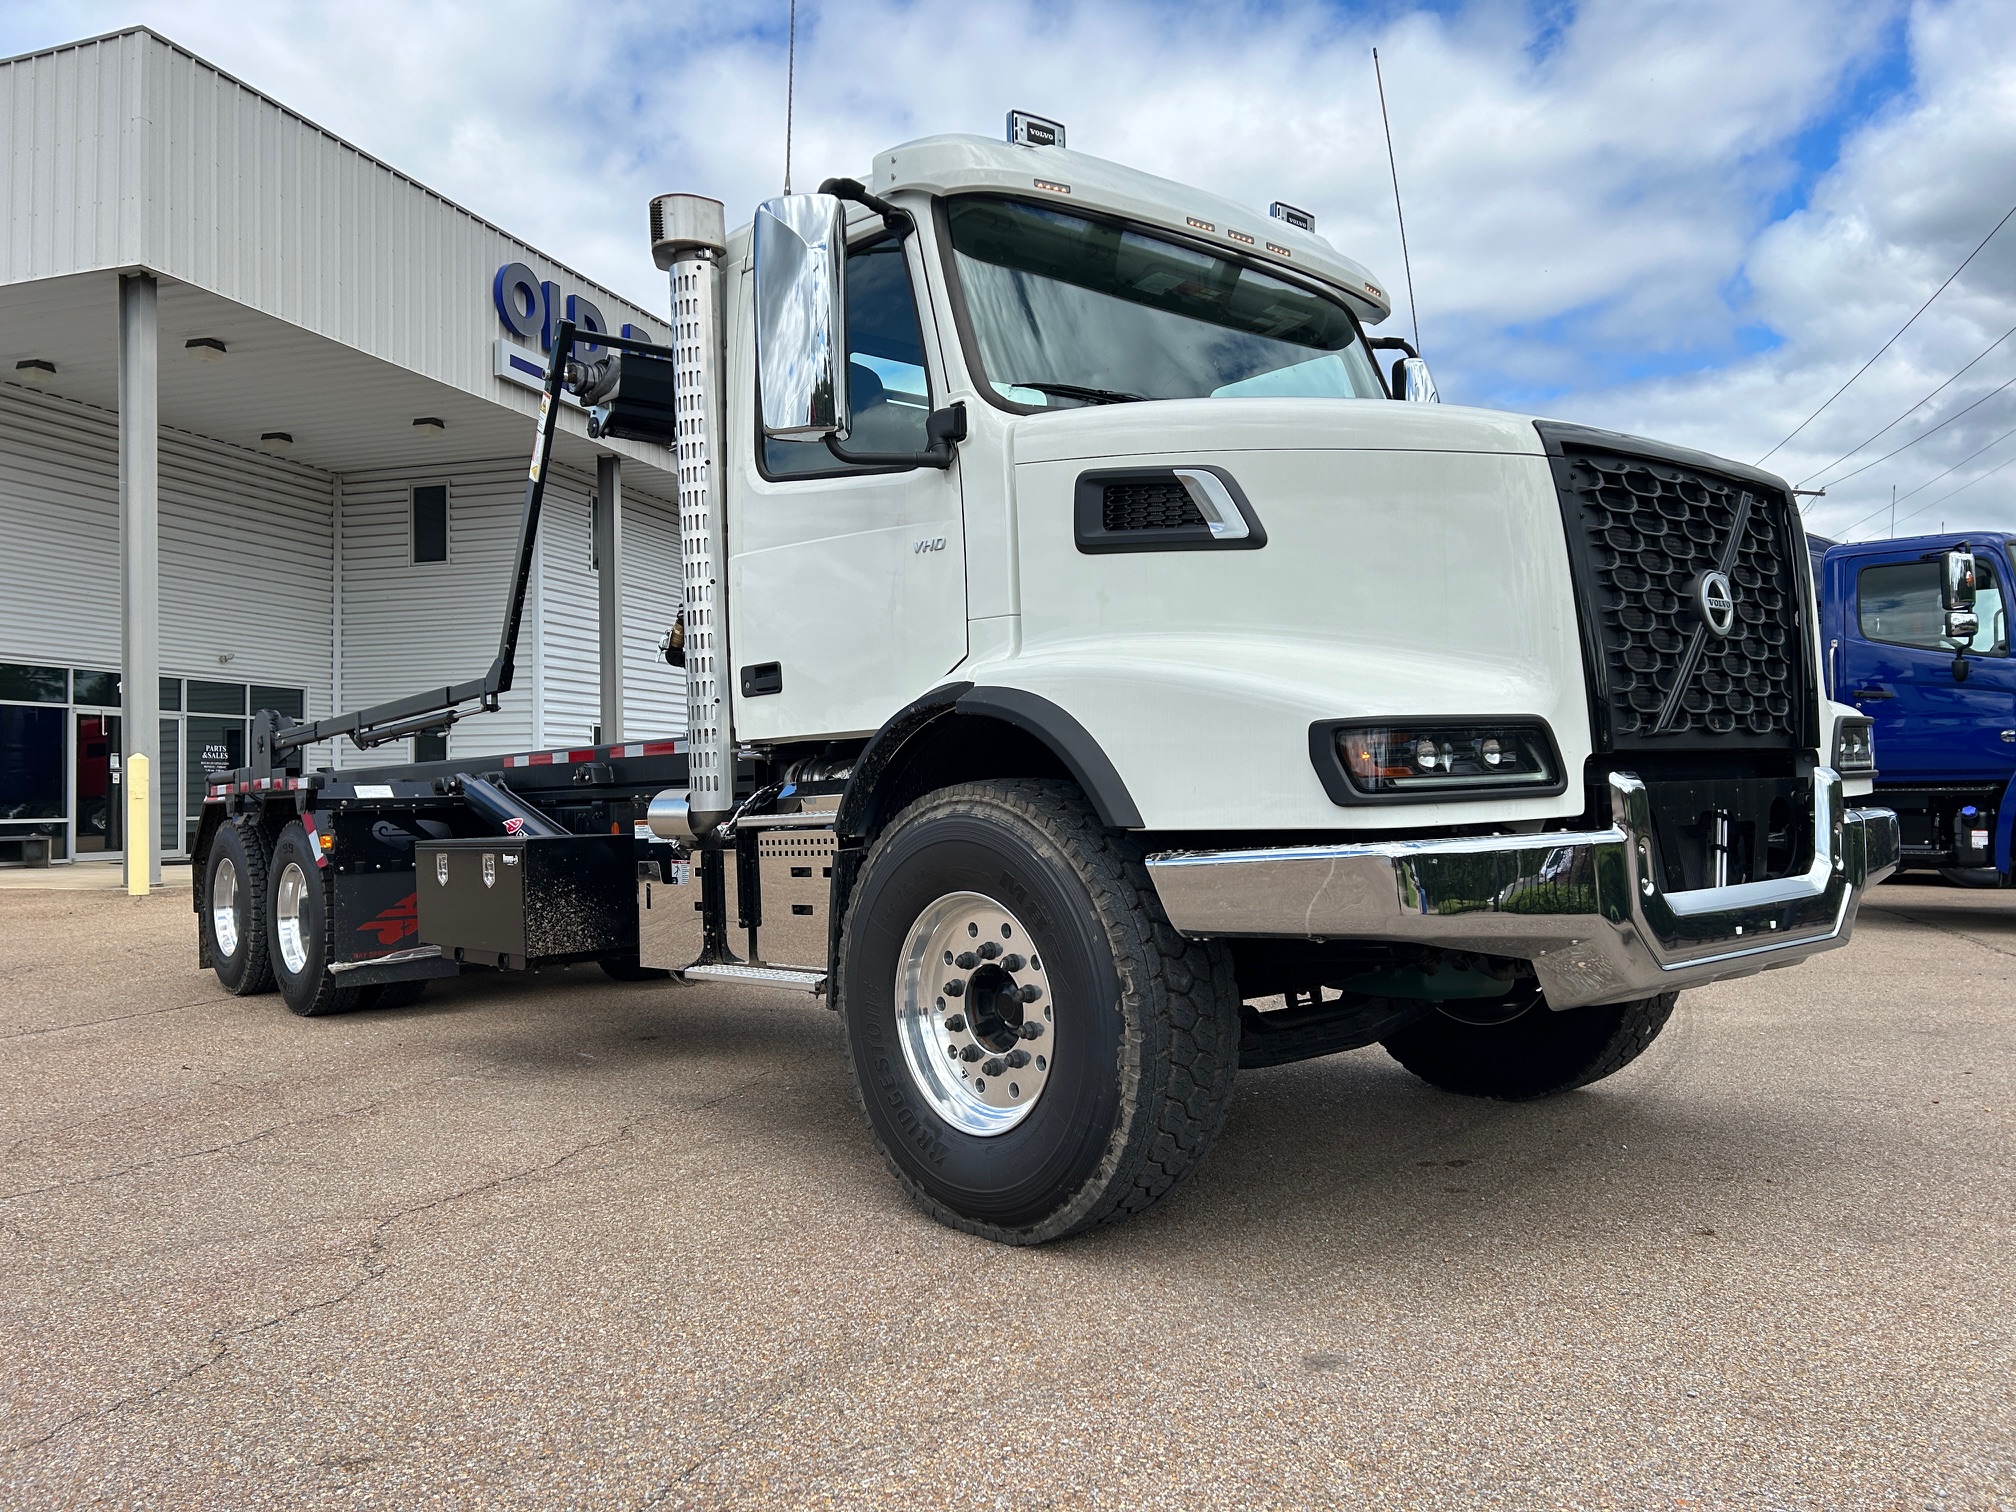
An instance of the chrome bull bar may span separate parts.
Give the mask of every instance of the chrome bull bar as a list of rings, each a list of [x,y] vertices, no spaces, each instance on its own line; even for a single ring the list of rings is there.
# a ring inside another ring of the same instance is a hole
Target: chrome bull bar
[[[1560,1008],[1621,1001],[1785,966],[1847,942],[1862,890],[1893,872],[1899,857],[1898,818],[1888,808],[1846,808],[1838,774],[1820,767],[1812,780],[1812,863],[1798,876],[1698,890],[1668,891],[1661,886],[1648,791],[1638,777],[1620,772],[1609,777],[1613,824],[1604,830],[1154,854],[1146,863],[1167,914],[1177,930],[1195,937],[1246,936],[1400,941],[1530,961],[1550,1005]]]

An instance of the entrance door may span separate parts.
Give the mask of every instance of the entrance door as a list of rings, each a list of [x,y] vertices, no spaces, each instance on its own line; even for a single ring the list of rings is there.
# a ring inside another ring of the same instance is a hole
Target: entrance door
[[[76,854],[81,857],[122,852],[124,791],[121,781],[120,718],[115,715],[75,714]]]
[[[752,442],[754,374],[745,357],[732,392],[730,436],[740,436],[729,525],[731,645],[735,664],[724,669],[734,696],[736,733],[743,738],[835,736],[870,732],[944,678],[966,655],[966,608],[961,497],[955,468],[870,468],[840,463],[822,443]],[[853,420],[848,446],[882,454],[923,451],[933,391],[906,242],[883,235],[851,248],[846,263],[847,345]],[[748,274],[737,309],[745,330],[751,323]]]
[[[1977,613],[1982,628],[1968,648],[1966,680],[1953,677],[1953,651],[1942,644],[1943,617],[1937,560],[1920,560],[1922,552],[1888,560],[1859,558],[1843,565],[1857,574],[1846,662],[1836,696],[1874,719],[1877,762],[1884,781],[2006,780],[2016,746],[2004,734],[2016,730],[2016,664],[2011,661],[2003,591],[2007,578],[1986,551],[1977,554]]]

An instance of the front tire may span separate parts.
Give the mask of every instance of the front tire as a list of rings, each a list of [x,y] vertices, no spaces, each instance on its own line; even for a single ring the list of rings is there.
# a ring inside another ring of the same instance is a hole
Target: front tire
[[[1139,1212],[1175,1189],[1201,1161],[1228,1113],[1239,1049],[1238,998],[1229,955],[1220,944],[1188,941],[1169,925],[1132,841],[1106,832],[1076,790],[1063,783],[1015,780],[961,785],[929,795],[902,812],[872,846],[848,904],[840,941],[836,987],[864,1121],[897,1180],[926,1213],[952,1227],[1007,1244],[1043,1243]]]
[[[316,850],[302,823],[291,821],[280,834],[268,870],[267,904],[268,952],[279,990],[291,1012],[304,1017],[322,1016],[366,1006],[376,991],[370,987],[344,987],[328,969],[333,956],[333,911]]]
[[[242,819],[228,822],[215,832],[205,869],[205,904],[201,919],[211,964],[219,983],[236,996],[249,996],[273,991],[276,981],[270,964],[266,915],[267,863],[264,840],[256,826]]]
[[[1554,1011],[1535,993],[1526,1008],[1508,1019],[1482,1013],[1471,1003],[1436,1004],[1436,1010],[1382,1041],[1388,1053],[1406,1069],[1442,1090],[1465,1095],[1512,1101],[1539,1099],[1584,1086],[1613,1074],[1638,1057],[1654,1040],[1669,1019],[1678,993],[1667,993],[1628,1002]]]

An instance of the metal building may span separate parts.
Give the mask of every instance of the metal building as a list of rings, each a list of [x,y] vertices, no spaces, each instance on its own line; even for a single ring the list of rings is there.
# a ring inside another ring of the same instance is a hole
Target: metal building
[[[495,648],[548,331],[560,315],[664,341],[667,324],[149,30],[133,29],[0,62],[0,861],[122,854],[121,773],[126,757],[145,752],[157,777],[159,853],[184,854],[207,772],[241,764],[248,713],[263,706],[310,718],[479,674]],[[684,689],[655,651],[680,599],[675,465],[666,447],[588,439],[584,416],[568,409],[559,429],[518,683],[501,708],[412,753],[463,755],[680,732]],[[400,758],[411,745],[380,751],[314,749],[310,765]]]

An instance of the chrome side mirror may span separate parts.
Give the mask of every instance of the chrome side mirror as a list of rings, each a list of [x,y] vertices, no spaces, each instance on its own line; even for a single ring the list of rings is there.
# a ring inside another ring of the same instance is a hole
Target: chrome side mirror
[[[1418,357],[1405,357],[1399,363],[1402,379],[1402,398],[1409,403],[1440,403],[1439,394],[1425,359]]]
[[[1960,546],[1944,553],[1941,559],[1941,584],[1942,606],[1947,612],[1971,610],[1975,604],[1977,588],[1977,573],[1975,557],[1968,544],[1963,542]]]
[[[762,427],[765,437],[808,443],[847,434],[850,423],[844,352],[845,312],[844,308],[845,208],[833,194],[788,195],[764,202],[754,220],[756,346]]]

